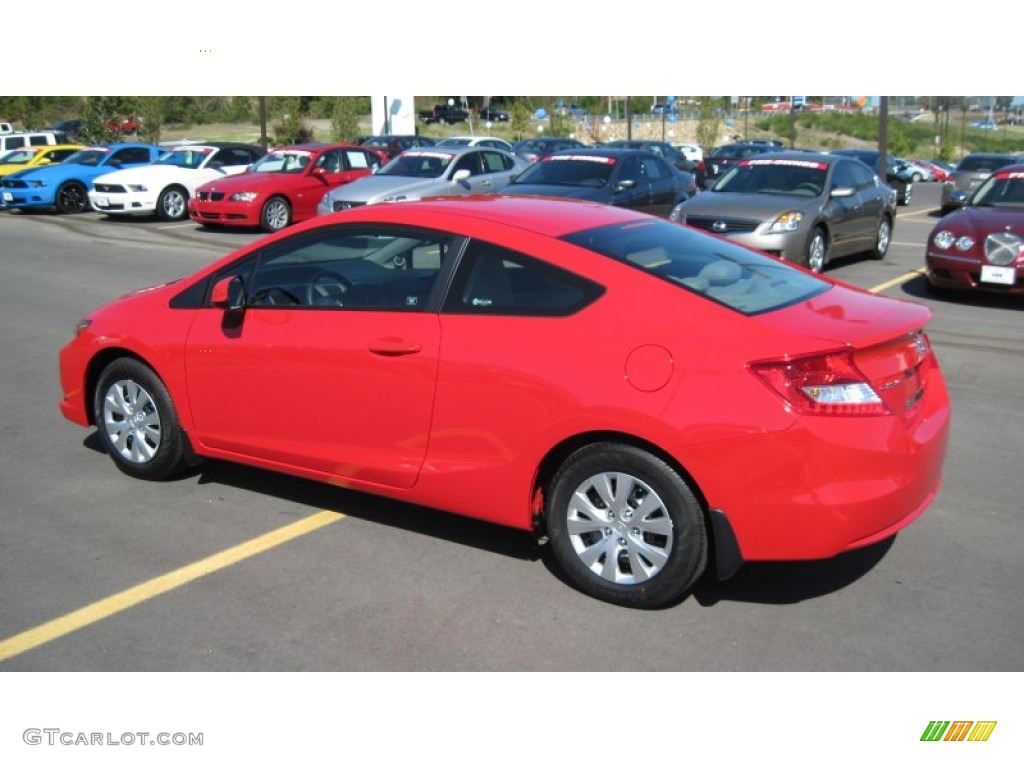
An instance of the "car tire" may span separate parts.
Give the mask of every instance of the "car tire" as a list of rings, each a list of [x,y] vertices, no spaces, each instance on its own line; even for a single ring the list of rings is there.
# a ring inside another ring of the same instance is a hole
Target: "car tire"
[[[181,221],[188,217],[188,193],[186,189],[178,185],[172,185],[162,191],[157,201],[156,211],[159,218],[165,221]]]
[[[81,213],[87,209],[89,205],[86,187],[79,181],[68,181],[61,185],[57,191],[55,201],[56,207],[59,212],[67,214]]]
[[[828,240],[825,231],[820,227],[816,227],[813,231],[807,243],[805,255],[805,266],[812,271],[820,274],[823,270],[828,258]]]
[[[553,477],[546,492],[545,519],[552,555],[571,583],[585,593],[608,602],[636,608],[658,608],[677,602],[705,570],[708,546],[702,507],[686,481],[667,462],[636,446],[605,442],[583,447],[568,457]]]
[[[261,229],[266,232],[277,232],[288,226],[291,222],[291,209],[287,201],[282,196],[275,196],[266,201],[261,211]]]
[[[913,173],[911,178],[913,183],[918,183],[922,182],[923,178],[921,174],[917,173]]]
[[[101,441],[119,469],[130,476],[151,480],[161,480],[179,472],[185,465],[185,441],[174,406],[164,384],[151,368],[135,358],[117,358],[105,368],[98,379],[94,397],[93,412]]]
[[[873,259],[878,260],[884,259],[888,251],[892,235],[892,223],[888,216],[883,216],[877,227],[874,244],[870,253]]]

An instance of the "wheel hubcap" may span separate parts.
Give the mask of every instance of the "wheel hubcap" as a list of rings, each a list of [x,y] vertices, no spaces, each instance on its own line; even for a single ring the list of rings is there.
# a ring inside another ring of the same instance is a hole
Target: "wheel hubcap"
[[[668,560],[674,542],[674,529],[665,505],[656,492],[640,479],[628,474],[609,472],[592,476],[579,485],[572,497],[567,513],[567,528],[571,545],[584,566],[604,580],[617,584],[637,584],[648,580],[660,572]]]
[[[167,194],[164,200],[164,209],[166,214],[172,218],[178,218],[184,213],[185,207],[185,203],[184,196],[179,192],[174,191]]]
[[[887,222],[883,222],[879,228],[877,240],[877,249],[879,253],[885,253],[888,247],[890,236],[890,230]]]
[[[825,245],[824,238],[820,236],[815,236],[809,249],[808,256],[808,265],[811,270],[819,273],[823,268],[825,257]]]
[[[267,212],[267,222],[270,227],[274,229],[280,229],[287,225],[288,221],[288,214],[287,207],[282,203],[278,202],[270,205]]]
[[[151,395],[141,386],[130,380],[121,380],[110,386],[104,397],[102,413],[103,428],[110,443],[122,458],[133,463],[141,464],[150,461],[155,455],[160,446],[162,433],[159,415]]]

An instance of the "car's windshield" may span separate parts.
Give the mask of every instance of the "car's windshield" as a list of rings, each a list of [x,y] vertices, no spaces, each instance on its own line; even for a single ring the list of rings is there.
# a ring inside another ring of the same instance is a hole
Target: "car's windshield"
[[[714,185],[713,192],[747,193],[812,197],[820,196],[824,190],[828,166],[825,162],[775,159],[752,159],[743,161],[733,168]]]
[[[298,150],[279,150],[267,154],[251,167],[252,172],[267,173],[282,173],[297,174],[302,172],[311,163],[312,152]]]
[[[1011,156],[974,156],[968,155],[962,159],[957,168],[958,171],[965,171],[991,173],[1000,168],[1014,163],[1015,159]]]
[[[455,154],[435,151],[419,150],[407,150],[393,159],[379,170],[377,175],[384,176],[394,176],[420,178],[435,178],[444,174],[455,157]]]
[[[557,185],[601,188],[607,184],[614,170],[617,158],[595,155],[583,155],[568,154],[550,156],[532,165],[514,181],[512,186],[526,184]]]
[[[37,152],[35,150],[17,149],[0,155],[0,164],[24,164],[29,162]]]
[[[450,138],[445,138],[437,142],[437,146],[467,146],[471,144],[472,139],[459,137],[448,137]]]
[[[779,260],[756,252],[731,242],[673,223],[652,217],[649,221],[632,221],[571,233],[562,239],[614,259],[688,291],[698,294],[747,315],[757,314],[792,305],[822,293],[830,288],[830,284]]]
[[[188,147],[169,152],[161,156],[153,165],[169,165],[183,168],[196,169],[202,166],[204,162],[215,150],[209,147]]]
[[[99,166],[109,154],[111,150],[103,148],[91,148],[76,152],[65,161],[66,164],[77,164],[87,166]]]
[[[1024,171],[1002,171],[991,176],[976,190],[969,203],[972,206],[1002,207],[1024,209]]]

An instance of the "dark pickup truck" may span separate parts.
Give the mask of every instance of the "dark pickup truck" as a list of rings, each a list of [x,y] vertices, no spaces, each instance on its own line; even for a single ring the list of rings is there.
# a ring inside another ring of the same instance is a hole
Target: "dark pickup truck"
[[[441,123],[441,124],[466,122],[469,117],[469,113],[465,110],[454,107],[443,105],[437,105],[431,110],[419,112],[419,121],[426,124],[435,123]]]

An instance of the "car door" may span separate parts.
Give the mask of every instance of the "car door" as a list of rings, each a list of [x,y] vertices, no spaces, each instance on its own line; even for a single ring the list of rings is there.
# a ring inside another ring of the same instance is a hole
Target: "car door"
[[[646,211],[654,215],[668,217],[680,196],[675,174],[672,168],[661,157],[642,157],[640,160],[642,176],[650,191],[649,203]]]
[[[320,229],[281,240],[255,255],[216,274],[210,285],[236,278],[247,299],[244,308],[234,311],[210,305],[198,311],[186,342],[185,363],[196,438],[210,448],[325,474],[407,489],[414,484],[425,455],[433,405],[440,339],[438,314],[430,308],[454,240],[443,235],[384,226],[349,225]]]
[[[865,220],[863,190],[858,189],[857,181],[853,174],[852,161],[840,160],[833,166],[831,179],[828,185],[830,191],[829,196],[825,203],[824,216],[831,232],[831,248],[833,256],[856,252],[864,238]],[[835,189],[853,190],[852,196],[834,197],[831,193]]]
[[[859,163],[846,162],[857,190],[857,196],[861,206],[855,229],[856,244],[858,251],[871,249],[875,244],[879,224],[885,214],[886,208],[885,192],[879,185],[877,178],[868,168]]]
[[[642,211],[648,210],[651,204],[649,185],[643,176],[640,162],[637,156],[631,155],[618,161],[618,167],[611,180],[612,204],[621,207]]]

